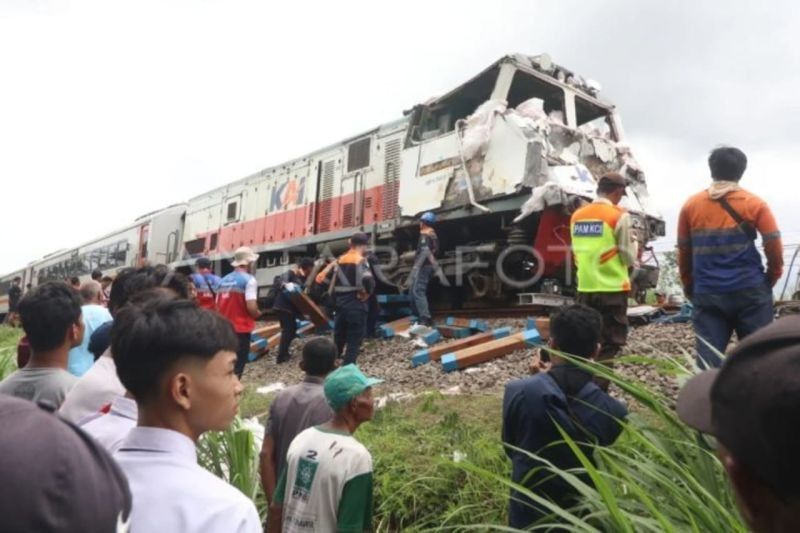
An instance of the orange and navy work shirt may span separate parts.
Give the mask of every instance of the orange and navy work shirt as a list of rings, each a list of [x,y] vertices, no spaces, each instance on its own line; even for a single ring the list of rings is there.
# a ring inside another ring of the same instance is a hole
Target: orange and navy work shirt
[[[725,293],[765,285],[773,286],[782,275],[783,267],[783,250],[780,233],[774,217],[766,202],[748,191],[732,184],[725,195],[725,188],[714,186],[689,198],[681,210],[678,225],[678,249],[679,269],[683,286],[692,294],[710,294]],[[730,205],[744,220],[751,223],[761,235],[767,262],[766,272],[754,242],[746,234],[716,199],[723,194]]]
[[[216,296],[217,311],[231,322],[236,333],[251,333],[255,327],[255,321],[248,311],[246,301],[257,300],[257,282],[254,276],[243,270],[237,269],[223,277],[219,283]]]
[[[316,283],[324,284],[328,282],[333,283],[333,290],[336,308],[341,310],[346,309],[367,310],[367,298],[375,290],[375,281],[367,260],[358,250],[349,250],[320,272],[315,279]]]

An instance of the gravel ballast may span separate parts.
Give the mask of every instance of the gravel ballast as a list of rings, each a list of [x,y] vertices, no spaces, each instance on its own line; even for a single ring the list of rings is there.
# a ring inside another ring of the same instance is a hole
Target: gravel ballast
[[[410,339],[396,337],[388,340],[369,339],[365,341],[358,359],[358,364],[366,374],[382,378],[386,382],[381,386],[380,395],[435,390],[451,393],[501,393],[508,380],[525,376],[533,349],[520,350],[490,362],[463,370],[445,373],[438,362],[430,363],[412,368],[410,360],[413,353],[419,349]],[[622,353],[654,357],[677,357],[688,361],[694,350],[694,335],[690,324],[651,324],[630,329],[628,344]],[[308,337],[295,340],[292,345],[290,362],[280,365],[275,364],[275,351],[257,361],[247,365],[244,376],[244,384],[252,386],[261,387],[280,382],[287,385],[295,383],[302,379],[302,373],[298,365],[303,344],[307,341]],[[673,378],[663,376],[647,365],[619,365],[619,370],[622,374],[642,380],[666,394],[674,397],[678,387]],[[526,321],[522,319],[495,319],[488,321],[492,327],[510,326],[516,330],[522,329]]]

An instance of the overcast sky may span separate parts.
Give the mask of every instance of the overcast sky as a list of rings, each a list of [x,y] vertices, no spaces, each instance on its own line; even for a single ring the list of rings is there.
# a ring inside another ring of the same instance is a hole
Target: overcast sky
[[[602,83],[604,96],[618,105],[630,144],[648,175],[649,188],[673,235],[677,212],[686,196],[704,187],[709,177],[704,161],[710,148],[721,143],[735,144],[747,152],[751,162],[743,183],[772,204],[788,242],[800,242],[799,176],[800,162],[800,5],[796,2],[695,1],[469,1],[341,2],[136,1],[0,0],[0,181],[3,191],[0,218],[0,274],[56,250],[70,247],[130,222],[137,216],[187,198],[401,116],[403,109],[458,85],[504,54],[549,52],[555,62]],[[671,247],[674,238],[657,244],[662,250]]]

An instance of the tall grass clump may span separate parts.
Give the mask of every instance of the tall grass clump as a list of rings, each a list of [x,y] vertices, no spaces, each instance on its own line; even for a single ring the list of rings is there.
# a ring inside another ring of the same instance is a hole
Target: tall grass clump
[[[20,328],[14,328],[6,326],[0,326],[0,381],[17,369],[16,358],[16,346],[23,333]]]
[[[259,446],[252,430],[246,427],[242,420],[237,417],[227,430],[220,432],[209,432],[203,435],[198,444],[198,463],[214,474],[231,484],[253,500],[263,518],[266,511],[265,497],[260,483],[259,468]]]
[[[581,497],[571,509],[561,509],[545,500],[535,491],[516,486],[504,474],[469,463],[459,465],[473,476],[502,482],[506,491],[513,487],[547,508],[552,513],[535,524],[531,530],[540,531],[555,529],[586,532],[743,532],[747,530],[738,513],[721,464],[708,443],[678,420],[672,408],[673,400],[653,391],[642,383],[620,377],[605,367],[565,356],[577,364],[611,380],[636,403],[634,411],[626,422],[621,436],[613,446],[606,448],[595,445],[591,459],[566,433],[562,432],[563,440],[580,460],[582,468],[563,471],[550,464],[541,467],[570,484]],[[681,381],[690,371],[676,360],[653,360],[637,357],[626,360],[640,364],[658,364],[660,372],[672,374]],[[465,524],[460,527],[439,527],[434,529],[508,530],[495,523]]]

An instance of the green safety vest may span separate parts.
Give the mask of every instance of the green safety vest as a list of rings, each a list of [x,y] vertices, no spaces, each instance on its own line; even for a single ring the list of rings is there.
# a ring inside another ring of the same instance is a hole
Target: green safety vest
[[[620,256],[614,230],[625,211],[616,206],[599,203],[591,203],[579,209],[572,215],[570,228],[573,252],[577,268],[578,292],[625,292],[631,289],[627,267]]]

